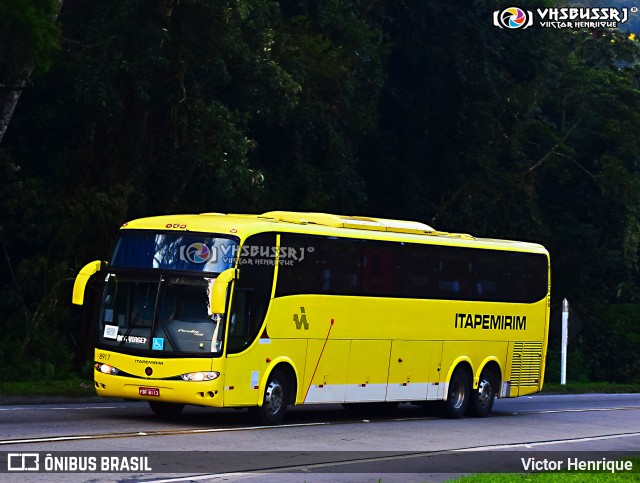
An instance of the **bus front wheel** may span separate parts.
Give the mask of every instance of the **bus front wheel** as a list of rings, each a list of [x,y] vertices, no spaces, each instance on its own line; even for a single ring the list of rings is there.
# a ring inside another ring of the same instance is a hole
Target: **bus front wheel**
[[[163,418],[172,418],[177,417],[181,413],[184,408],[185,404],[178,404],[170,403],[155,401],[149,401],[149,405],[152,411],[157,415]]]
[[[453,419],[457,419],[464,416],[468,408],[470,396],[470,378],[468,372],[462,367],[457,367],[453,373],[449,383],[447,398],[444,404],[444,413],[446,417]]]
[[[280,369],[275,369],[270,376],[265,389],[262,406],[250,408],[252,414],[259,424],[274,425],[281,423],[284,418],[289,402],[289,382],[285,372]]]

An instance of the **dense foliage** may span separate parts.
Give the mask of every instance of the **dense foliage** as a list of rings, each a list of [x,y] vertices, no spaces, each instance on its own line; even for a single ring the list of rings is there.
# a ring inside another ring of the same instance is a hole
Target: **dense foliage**
[[[0,30],[0,90],[10,88],[21,61],[34,68],[0,148],[0,379],[56,377],[86,362],[86,337],[81,313],[70,305],[70,289],[75,272],[89,260],[107,258],[119,224],[134,217],[177,212],[260,212],[276,209],[336,212],[421,220],[442,230],[468,232],[481,236],[530,240],[544,243],[552,253],[554,307],[566,296],[584,321],[584,328],[571,345],[574,379],[640,380],[638,248],[640,233],[640,46],[628,31],[531,29],[511,32],[490,26],[494,2],[417,0],[297,0],[66,1],[56,19],[58,1],[1,1]],[[530,9],[550,2],[520,2]]]

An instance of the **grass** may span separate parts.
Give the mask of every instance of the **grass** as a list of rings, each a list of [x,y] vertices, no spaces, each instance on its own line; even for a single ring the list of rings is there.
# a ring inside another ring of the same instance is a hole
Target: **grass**
[[[627,472],[613,473],[607,472],[554,472],[536,473],[516,474],[497,474],[491,473],[474,475],[454,480],[449,480],[461,483],[509,483],[513,482],[530,483],[553,483],[557,482],[568,483],[583,483],[636,482],[640,480],[640,458],[625,458],[625,459],[633,462],[633,472]]]
[[[72,397],[95,396],[93,381],[82,378],[73,378],[66,380],[21,381],[13,382],[4,382],[0,383],[0,395],[5,396],[68,396]]]
[[[639,477],[639,473],[618,473],[614,474],[608,473],[545,473],[523,474],[480,474],[452,481],[463,483],[510,483],[514,482],[529,483],[553,483],[557,482],[570,483],[597,483],[620,482],[637,482]]]
[[[544,383],[542,394],[572,394],[595,393],[636,393],[640,392],[640,383],[634,384],[622,384],[603,382],[570,382],[565,385],[561,385],[558,383]]]

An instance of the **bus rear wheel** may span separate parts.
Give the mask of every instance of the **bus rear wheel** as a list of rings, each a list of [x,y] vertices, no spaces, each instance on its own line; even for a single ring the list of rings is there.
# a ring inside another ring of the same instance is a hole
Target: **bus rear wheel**
[[[470,396],[470,378],[468,372],[462,367],[457,367],[452,374],[449,384],[447,398],[444,404],[444,412],[445,416],[451,419],[457,419],[464,416],[468,408]]]
[[[490,368],[484,368],[481,373],[477,390],[474,390],[473,393],[470,407],[471,413],[477,417],[485,417],[489,415],[492,409],[496,394],[497,386],[496,378],[493,372]]]
[[[250,408],[250,412],[254,418],[258,423],[266,425],[275,425],[281,423],[285,416],[289,400],[289,382],[285,372],[280,369],[275,369],[271,374],[269,378],[265,389],[262,406]]]
[[[157,415],[163,418],[167,418],[168,419],[176,417],[181,413],[185,406],[184,404],[178,404],[155,401],[148,401],[151,410]]]

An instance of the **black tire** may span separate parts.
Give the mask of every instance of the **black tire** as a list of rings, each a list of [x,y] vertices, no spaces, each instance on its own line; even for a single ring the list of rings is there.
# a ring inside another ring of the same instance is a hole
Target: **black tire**
[[[487,417],[490,413],[492,409],[498,387],[497,379],[492,370],[485,367],[481,372],[478,389],[472,391],[472,394],[470,408],[470,413],[477,417]]]
[[[148,401],[149,405],[151,409],[156,415],[167,419],[171,419],[177,417],[181,413],[185,406],[184,404],[180,404],[170,403],[155,401]]]
[[[457,367],[454,371],[449,382],[447,398],[443,407],[444,415],[451,419],[457,419],[463,417],[467,411],[470,397],[470,377],[467,371],[461,367]]]
[[[255,420],[260,424],[269,425],[276,425],[282,422],[285,416],[287,408],[290,402],[290,385],[289,380],[286,374],[283,370],[276,368],[269,377],[264,393],[262,406],[250,408],[250,412]]]

